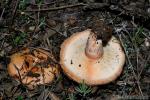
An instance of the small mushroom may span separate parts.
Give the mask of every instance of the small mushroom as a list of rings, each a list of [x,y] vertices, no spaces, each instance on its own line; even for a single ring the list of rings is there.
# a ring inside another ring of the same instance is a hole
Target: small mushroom
[[[58,65],[54,63],[53,65],[50,59],[52,55],[48,52],[44,50],[40,49],[26,49],[12,55],[11,55],[10,59],[11,57],[10,63],[8,65],[8,71],[9,75],[16,79],[18,81],[22,83],[23,84],[28,85],[26,86],[30,89],[33,89],[38,85],[51,83],[54,79],[57,74],[58,76],[59,71],[58,70]]]
[[[121,74],[125,60],[125,55],[123,51],[119,41],[113,36],[111,38],[108,42],[106,46],[103,47],[102,43],[103,44],[101,39],[97,40],[96,35],[89,29],[84,31],[76,33],[64,41],[62,45],[61,44],[60,59],[60,63],[63,70],[70,78],[79,83],[82,83],[83,81],[88,85],[99,85],[108,83],[114,80]]]

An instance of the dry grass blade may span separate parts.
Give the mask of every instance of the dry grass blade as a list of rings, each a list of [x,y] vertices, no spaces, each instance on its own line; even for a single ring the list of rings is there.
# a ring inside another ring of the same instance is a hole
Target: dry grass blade
[[[40,95],[37,100],[47,100],[49,93],[48,89],[44,89],[42,93]]]
[[[20,72],[20,71],[16,65],[14,64],[13,64],[18,73],[19,77],[19,80],[22,85],[22,78]],[[23,63],[22,66],[24,65]],[[21,68],[22,68],[22,67],[21,66]]]
[[[150,37],[148,36],[143,32],[142,33],[145,37],[146,35],[146,39],[147,37],[150,41]]]
[[[5,7],[2,11],[0,18],[0,23],[2,20],[2,18],[5,11]]]
[[[144,63],[142,64],[144,64],[142,68],[138,74],[138,79],[142,78],[141,77],[141,75],[143,71],[145,65],[147,65],[147,64],[150,59],[150,55],[148,55],[148,56]]]

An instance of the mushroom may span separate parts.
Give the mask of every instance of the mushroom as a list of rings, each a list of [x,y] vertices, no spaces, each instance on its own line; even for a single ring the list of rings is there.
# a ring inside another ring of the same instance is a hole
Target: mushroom
[[[50,58],[54,58],[53,57],[50,53],[45,50],[36,48],[34,49],[29,48],[24,50],[23,50],[10,56],[11,59],[9,64],[8,65],[8,71],[9,75],[16,79],[18,81],[22,83],[23,84],[28,85],[26,86],[30,89],[33,89],[38,85],[51,83],[54,79],[57,74],[58,76],[59,71],[58,70],[58,65],[50,61]]]
[[[121,74],[125,60],[125,55],[123,51],[119,41],[113,36],[111,37],[106,46],[101,45],[103,44],[101,39],[98,40],[96,37],[96,34],[89,29],[87,29],[87,30],[73,34],[72,36],[65,40],[61,46],[60,57],[60,63],[63,70],[70,78],[79,83],[83,82],[87,84],[88,85],[99,85],[108,83],[114,80]]]

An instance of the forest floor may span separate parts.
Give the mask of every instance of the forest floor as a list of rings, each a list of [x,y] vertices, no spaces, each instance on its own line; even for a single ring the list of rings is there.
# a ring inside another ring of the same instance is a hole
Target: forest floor
[[[110,99],[114,100],[119,99],[148,99],[148,96],[150,96],[150,0],[1,0],[0,3],[0,100],[64,100],[99,100]],[[11,77],[9,75],[7,71],[7,66],[10,60],[9,57],[14,53],[26,47],[36,47],[45,48],[53,52],[53,54],[59,63],[60,46],[66,38],[73,34],[84,30],[95,24],[97,24],[102,20],[113,29],[113,35],[120,41],[126,56],[126,60],[123,71],[118,79],[108,84],[99,86],[88,86],[84,84],[79,84],[75,82],[70,79],[61,71],[60,75],[56,79],[52,84],[39,86],[33,90],[28,90],[24,85],[17,82]]]

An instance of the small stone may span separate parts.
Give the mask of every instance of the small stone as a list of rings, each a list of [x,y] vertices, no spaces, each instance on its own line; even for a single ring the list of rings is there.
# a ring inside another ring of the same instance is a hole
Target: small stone
[[[25,13],[26,12],[21,12],[21,15],[24,15]]]
[[[5,54],[5,51],[3,50],[0,51],[0,55],[2,58]]]
[[[147,8],[147,11],[150,15],[150,8]]]
[[[55,27],[57,25],[55,20],[49,19],[47,19],[47,24],[51,27]]]
[[[146,37],[144,42],[146,47],[149,47],[150,46],[150,42]]]
[[[34,31],[37,32],[41,29],[40,28],[35,26],[31,26],[27,29],[32,32]]]
[[[71,16],[67,19],[69,26],[74,26],[77,21],[76,17],[75,16]]]

